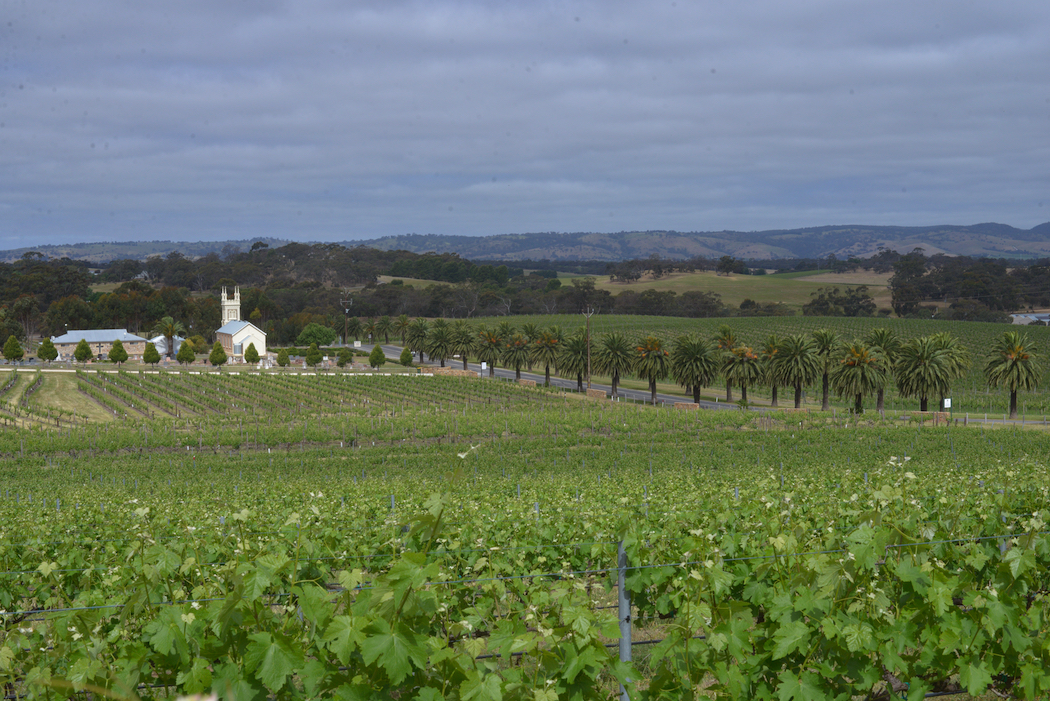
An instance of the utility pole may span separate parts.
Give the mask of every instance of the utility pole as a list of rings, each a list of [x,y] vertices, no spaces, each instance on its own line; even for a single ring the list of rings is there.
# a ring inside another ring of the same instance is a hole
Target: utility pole
[[[353,300],[348,294],[348,299],[340,300],[341,305],[344,307],[345,314],[344,319],[344,346],[348,345],[348,322],[350,310],[352,306]]]
[[[591,390],[591,353],[590,330],[590,321],[591,317],[596,311],[594,307],[588,305],[583,313],[586,319],[586,334],[587,356],[587,390]]]

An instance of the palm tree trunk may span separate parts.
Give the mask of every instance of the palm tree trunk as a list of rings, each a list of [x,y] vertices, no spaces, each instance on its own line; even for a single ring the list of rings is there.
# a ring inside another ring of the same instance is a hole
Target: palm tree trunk
[[[855,404],[854,413],[858,415],[863,413],[863,395],[859,393],[856,396]]]
[[[463,358],[463,369],[464,371],[468,370],[468,359],[466,355],[464,353]]]
[[[651,402],[655,406],[657,402],[657,396],[656,398],[657,392],[656,382],[655,378],[650,380]]]
[[[880,388],[877,393],[877,411],[880,415],[884,415],[884,389]]]
[[[945,399],[943,395],[941,395],[939,401],[938,411],[943,412],[945,411]]]
[[[489,368],[489,377],[492,378],[494,377],[494,363],[490,363]]]
[[[800,383],[795,386],[794,399],[794,409],[801,409],[802,393],[802,388]]]
[[[726,402],[729,403],[733,402],[732,395],[732,383],[729,379],[726,382]]]
[[[545,387],[550,387],[550,367],[548,363],[545,367]]]
[[[518,382],[521,378],[521,373],[520,366],[516,367],[515,368],[515,378]]]
[[[928,409],[928,400],[926,396],[920,396],[920,411],[925,413]]]
[[[577,377],[577,392],[583,392],[583,374],[578,372]]]
[[[741,385],[741,400],[745,405],[747,402],[747,386],[745,385]]]
[[[693,395],[694,403],[699,404],[700,400],[700,388],[699,383],[693,387]]]
[[[611,395],[612,399],[618,399],[618,394],[619,374],[613,373],[611,380]]]
[[[825,372],[822,377],[822,411],[828,411],[830,407],[829,402],[829,376],[827,372]]]
[[[776,385],[773,385],[772,388],[771,407],[778,407],[778,389]]]
[[[445,358],[443,357],[441,358],[440,359],[440,367],[443,368],[445,367]]]
[[[1018,415],[1017,404],[1017,391],[1012,389],[1010,396],[1010,411],[1009,418],[1013,420],[1017,419]]]

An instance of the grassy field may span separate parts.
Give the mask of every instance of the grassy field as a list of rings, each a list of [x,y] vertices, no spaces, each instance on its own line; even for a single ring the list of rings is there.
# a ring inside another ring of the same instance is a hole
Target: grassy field
[[[691,290],[718,293],[725,304],[736,307],[747,298],[759,302],[781,302],[797,310],[812,299],[811,295],[821,287],[836,286],[842,289],[866,284],[878,307],[887,309],[892,301],[888,286],[888,274],[880,275],[865,271],[841,274],[815,271],[801,272],[761,276],[741,275],[718,275],[713,272],[683,273],[674,273],[655,280],[647,277],[633,283],[612,282],[607,276],[596,278],[596,288],[609,291],[614,296],[625,290],[640,292],[649,289],[664,291],[675,291],[678,295]],[[571,277],[563,283],[570,284]]]

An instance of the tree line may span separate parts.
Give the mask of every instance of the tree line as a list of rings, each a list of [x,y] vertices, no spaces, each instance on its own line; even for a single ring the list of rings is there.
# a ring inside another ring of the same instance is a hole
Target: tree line
[[[891,329],[877,327],[860,339],[846,339],[827,329],[781,337],[773,333],[754,347],[741,342],[728,324],[722,324],[711,339],[688,333],[670,342],[649,334],[636,339],[616,330],[588,339],[583,330],[567,335],[558,326],[544,327],[529,321],[517,327],[507,321],[478,327],[461,320],[411,318],[404,315],[395,319],[371,320],[356,332],[367,333],[376,344],[396,338],[423,363],[426,357],[444,367],[446,360],[457,355],[466,370],[470,359],[488,364],[490,378],[497,364],[513,370],[519,380],[522,368],[542,367],[548,386],[552,369],[575,380],[579,391],[590,372],[609,377],[614,399],[623,376],[633,375],[648,382],[652,403],[656,403],[657,383],[670,377],[699,403],[701,389],[724,381],[727,402],[733,402],[733,387],[740,389],[740,403],[748,404],[748,388],[769,387],[772,407],[779,407],[778,389],[782,387],[792,389],[794,409],[801,408],[803,389],[820,382],[821,410],[828,411],[830,392],[853,401],[853,412],[863,414],[865,397],[876,396],[876,411],[883,413],[885,389],[893,382],[901,398],[917,398],[924,413],[935,399],[941,412],[954,382],[965,375],[973,360],[956,336],[946,332],[904,340]],[[1036,390],[1044,372],[1034,345],[1025,333],[1008,330],[999,336],[985,358],[984,374],[988,385],[1010,390],[1010,418],[1017,418],[1017,392]]]

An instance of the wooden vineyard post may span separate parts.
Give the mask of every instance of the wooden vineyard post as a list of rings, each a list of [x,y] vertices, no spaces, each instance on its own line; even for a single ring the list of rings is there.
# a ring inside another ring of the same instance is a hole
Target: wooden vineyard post
[[[619,646],[619,658],[621,662],[630,662],[632,658],[631,627],[631,602],[626,590],[626,582],[627,556],[621,539],[618,543],[617,556],[617,584],[618,606],[618,619],[620,631]],[[630,701],[629,695],[625,687],[621,683],[621,701]]]

